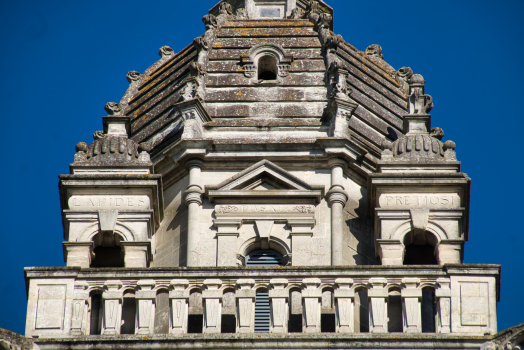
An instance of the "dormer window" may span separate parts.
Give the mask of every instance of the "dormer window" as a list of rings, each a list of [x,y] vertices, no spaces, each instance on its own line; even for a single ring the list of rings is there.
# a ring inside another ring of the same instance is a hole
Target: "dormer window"
[[[247,10],[253,14],[254,19],[282,19],[286,18],[290,15],[292,10],[296,7],[296,0],[248,0],[246,4]]]
[[[251,78],[251,82],[259,84],[264,83],[280,84],[284,78],[288,77],[293,57],[291,56],[286,56],[283,49],[281,47],[274,45],[261,44],[253,47],[249,52],[248,56],[244,56],[241,58],[245,76]]]
[[[278,70],[277,61],[275,57],[271,55],[265,55],[260,57],[258,61],[258,80],[277,80]]]

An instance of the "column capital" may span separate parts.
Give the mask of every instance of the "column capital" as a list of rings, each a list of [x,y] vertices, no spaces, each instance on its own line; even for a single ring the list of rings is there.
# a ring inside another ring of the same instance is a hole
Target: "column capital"
[[[192,167],[197,167],[201,169],[204,167],[204,163],[202,159],[198,158],[192,158],[184,163],[184,167],[187,169],[194,168]]]
[[[328,199],[329,204],[332,205],[336,203],[340,203],[343,207],[345,205],[349,197],[348,193],[345,190],[343,186],[339,185],[333,185],[326,194],[326,196]]]
[[[183,192],[184,199],[186,206],[188,206],[193,203],[197,203],[199,206],[202,205],[202,195],[204,191],[200,185],[191,185]]]

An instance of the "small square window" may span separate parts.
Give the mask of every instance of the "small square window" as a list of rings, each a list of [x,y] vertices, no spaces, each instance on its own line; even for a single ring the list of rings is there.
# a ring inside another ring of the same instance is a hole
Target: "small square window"
[[[280,9],[278,8],[261,8],[260,11],[260,17],[265,18],[280,18]]]

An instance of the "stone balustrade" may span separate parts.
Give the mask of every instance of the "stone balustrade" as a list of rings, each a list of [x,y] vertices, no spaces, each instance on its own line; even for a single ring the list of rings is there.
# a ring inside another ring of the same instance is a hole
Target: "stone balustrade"
[[[440,266],[412,266],[400,267],[367,266],[338,268],[223,268],[123,269],[26,268],[29,291],[26,335],[44,338],[64,338],[82,335],[121,335],[124,325],[134,324],[135,331],[127,334],[147,335],[160,333],[158,326],[162,321],[170,324],[163,333],[175,337],[190,333],[255,333],[255,311],[258,291],[268,292],[270,304],[269,334],[285,334],[296,328],[301,318],[291,317],[301,309],[302,318],[301,331],[306,334],[328,332],[345,334],[402,332],[408,334],[429,333],[495,334],[497,330],[495,317],[498,292],[500,267],[494,265],[450,265]],[[225,313],[237,320],[232,329],[223,321]],[[159,298],[161,290],[165,298],[167,314],[162,314]]]

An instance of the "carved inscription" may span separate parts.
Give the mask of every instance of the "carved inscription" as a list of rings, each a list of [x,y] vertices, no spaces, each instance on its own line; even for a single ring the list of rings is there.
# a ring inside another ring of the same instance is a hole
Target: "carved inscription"
[[[382,194],[379,199],[379,205],[383,208],[456,208],[460,207],[460,199],[458,195],[454,194]]]
[[[461,319],[462,326],[488,326],[488,315],[489,311],[488,302],[488,283],[464,282],[460,284],[460,297]]]
[[[63,327],[64,312],[66,292],[66,285],[43,285],[39,286],[35,329],[62,329]]]
[[[419,315],[420,306],[417,298],[405,298],[404,303],[406,324],[409,329],[411,327],[416,328],[418,325]]]
[[[86,210],[92,209],[96,210],[107,209],[132,210],[144,210],[150,208],[150,201],[148,196],[110,196],[95,195],[91,196],[72,196],[68,202],[70,210]]]
[[[108,329],[115,329],[117,325],[117,320],[119,308],[119,304],[120,304],[119,300],[106,300],[104,309],[105,313],[104,318],[105,324],[105,328]]]
[[[349,326],[351,325],[352,315],[351,310],[352,306],[350,298],[339,298],[338,300],[338,304],[339,322],[340,326]]]
[[[177,300],[172,300],[172,320],[173,328],[179,328],[183,327],[185,318],[186,301],[184,300],[179,299]]]
[[[71,328],[75,330],[78,330],[82,328],[82,324],[84,311],[86,302],[84,301],[86,300],[74,300],[73,302],[72,317],[72,323]]]
[[[206,310],[205,308],[206,318],[206,323],[207,327],[217,327],[218,325],[220,302],[218,299],[206,299],[205,302]]]
[[[383,327],[385,323],[384,321],[385,307],[384,300],[379,298],[371,298],[371,306],[372,310],[371,315],[373,327]]]
[[[221,215],[228,214],[295,214],[315,214],[315,207],[312,205],[219,205],[215,207],[216,213]]]

